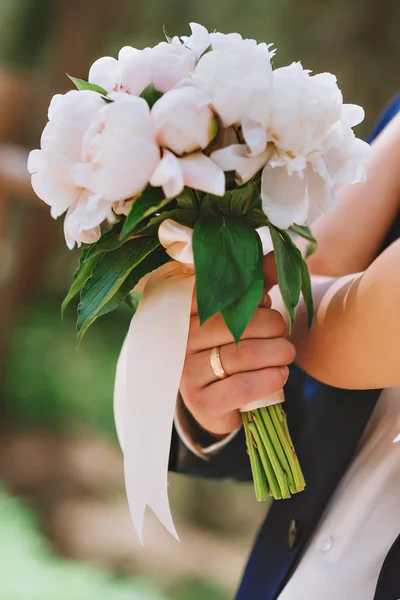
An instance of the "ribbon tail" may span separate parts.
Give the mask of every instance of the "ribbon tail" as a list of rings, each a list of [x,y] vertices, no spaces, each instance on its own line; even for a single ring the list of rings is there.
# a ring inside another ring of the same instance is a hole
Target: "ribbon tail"
[[[124,410],[127,394],[127,383],[128,361],[128,356],[127,337],[126,335],[118,360],[116,370],[116,377],[114,387],[114,418],[117,436],[122,452],[124,448],[123,432],[124,426],[123,427],[124,419]]]
[[[138,309],[131,322],[118,363],[114,397],[114,407],[117,431],[124,454],[124,466],[127,495],[133,522],[139,539],[143,543],[143,525],[146,506],[150,507],[169,532],[178,540],[170,509],[167,490],[168,466],[175,405],[185,357],[190,318],[190,310],[195,280],[194,276],[172,272],[166,277],[150,279],[144,289]]]

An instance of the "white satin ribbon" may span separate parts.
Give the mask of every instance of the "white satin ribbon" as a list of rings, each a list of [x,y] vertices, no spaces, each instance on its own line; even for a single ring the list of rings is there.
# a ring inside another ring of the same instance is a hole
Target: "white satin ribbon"
[[[143,544],[143,528],[146,506],[150,507],[169,532],[178,540],[168,500],[167,481],[171,436],[177,395],[184,364],[190,320],[190,310],[195,282],[192,243],[192,229],[166,219],[159,228],[159,240],[173,260],[144,278],[135,289],[142,291],[139,306],[132,320],[118,361],[114,393],[114,409],[117,433],[124,456],[124,466],[126,489],[132,519],[139,539]],[[272,250],[272,241],[264,228],[259,231],[265,254]],[[283,391],[273,396],[256,403],[258,407],[283,401]],[[242,410],[251,410],[255,407],[253,403]]]

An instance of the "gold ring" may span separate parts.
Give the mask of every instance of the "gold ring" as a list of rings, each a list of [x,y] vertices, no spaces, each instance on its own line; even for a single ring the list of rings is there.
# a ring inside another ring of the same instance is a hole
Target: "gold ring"
[[[221,362],[220,355],[220,347],[213,347],[210,354],[210,361],[212,369],[215,375],[218,379],[222,380],[228,377],[228,376],[223,367]]]

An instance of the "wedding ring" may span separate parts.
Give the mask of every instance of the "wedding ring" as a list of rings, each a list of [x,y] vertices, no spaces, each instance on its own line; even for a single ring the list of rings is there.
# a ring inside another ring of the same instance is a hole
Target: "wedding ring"
[[[222,380],[228,377],[228,376],[223,367],[221,362],[220,355],[220,347],[213,347],[210,354],[210,361],[212,369],[215,375],[218,379]]]

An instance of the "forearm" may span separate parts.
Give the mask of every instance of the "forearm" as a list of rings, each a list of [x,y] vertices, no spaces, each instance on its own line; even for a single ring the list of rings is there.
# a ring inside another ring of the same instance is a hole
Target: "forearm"
[[[341,276],[365,270],[378,254],[386,234],[400,209],[400,113],[384,130],[372,145],[373,151],[366,163],[368,177],[366,182],[348,186],[340,193],[338,207],[331,215],[322,218],[314,224],[312,231],[318,242],[318,249],[308,262],[311,274]]]
[[[304,304],[300,302],[296,314],[296,322],[291,337],[297,351],[297,364],[304,370],[315,378],[333,386],[351,389],[370,389],[400,385],[400,377],[398,343],[400,336],[400,319],[398,315],[398,308],[400,304],[400,240],[379,256],[363,274],[338,278],[312,277],[312,284],[315,307],[315,317],[310,331],[308,331]],[[283,311],[282,303],[276,290],[273,291],[274,307]]]

